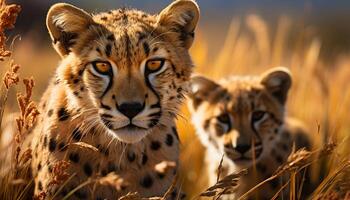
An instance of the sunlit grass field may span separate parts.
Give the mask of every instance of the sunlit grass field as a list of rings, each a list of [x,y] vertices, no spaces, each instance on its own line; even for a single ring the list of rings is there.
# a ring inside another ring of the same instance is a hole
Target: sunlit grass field
[[[271,29],[272,24],[267,24],[263,19],[256,15],[251,15],[241,20],[233,19],[222,48],[215,57],[209,54],[209,49],[214,39],[205,34],[203,29],[191,51],[196,65],[195,72],[203,74],[211,78],[218,79],[231,75],[248,74],[259,74],[272,67],[279,66],[286,66],[291,70],[293,77],[293,86],[288,98],[287,115],[302,119],[311,135],[315,149],[320,148],[328,142],[336,142],[338,146],[334,154],[327,158],[329,166],[319,166],[325,163],[318,162],[313,165],[313,177],[316,181],[320,170],[325,168],[331,171],[345,159],[349,159],[350,116],[348,113],[350,109],[350,85],[349,81],[350,73],[350,57],[346,55],[339,56],[334,62],[330,63],[320,57],[320,51],[323,46],[317,35],[313,35],[309,27],[302,27],[297,31],[291,31],[300,25],[286,18],[280,18],[275,30]],[[183,141],[182,152],[182,161],[184,188],[191,194],[198,194],[207,186],[204,166],[202,161],[203,151],[191,125],[190,116],[186,108],[184,107],[185,118],[179,120],[180,133]],[[298,35],[290,35],[292,32]],[[349,182],[347,188],[350,189]]]
[[[337,147],[333,154],[327,158],[327,162],[317,162],[312,165],[314,179],[318,178],[321,171],[325,170],[331,172],[346,160],[350,159],[349,137],[350,133],[350,80],[350,55],[340,55],[331,62],[320,57],[321,48],[328,48],[322,45],[322,41],[315,35],[310,27],[305,27],[285,17],[281,17],[277,24],[269,24],[257,15],[250,15],[240,19],[233,19],[220,50],[214,54],[209,48],[216,42],[214,36],[206,34],[206,30],[199,28],[196,40],[191,50],[195,66],[195,73],[203,74],[211,78],[218,79],[231,75],[248,74],[259,74],[269,68],[277,66],[286,66],[291,70],[293,77],[293,85],[288,100],[288,115],[298,118],[304,122],[310,133],[313,140],[315,149],[323,147],[327,142],[337,142]],[[183,105],[182,116],[178,121],[179,130],[181,141],[181,175],[179,180],[190,199],[201,193],[208,187],[205,167],[203,161],[203,148],[195,134],[186,105]],[[23,38],[15,37],[11,48],[15,62],[21,65],[20,77],[33,77],[36,82],[33,99],[38,102],[59,61],[59,57],[48,42],[43,43],[39,46],[32,43],[30,38]],[[15,90],[11,90],[7,106],[6,113],[16,111]],[[333,177],[334,181],[326,183],[334,186],[347,175],[341,174]],[[2,62],[0,69],[2,73],[8,68],[8,62]],[[350,182],[347,186],[350,191]],[[21,86],[16,88],[21,91]]]

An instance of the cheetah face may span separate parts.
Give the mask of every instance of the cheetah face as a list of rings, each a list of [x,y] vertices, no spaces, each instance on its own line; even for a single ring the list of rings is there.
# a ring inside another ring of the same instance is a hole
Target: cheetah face
[[[90,113],[94,123],[102,124],[107,133],[120,141],[128,143],[134,143],[139,141],[154,130],[168,125],[176,115],[184,94],[184,85],[188,80],[193,67],[188,51],[192,43],[194,35],[194,30],[198,20],[199,12],[198,7],[194,1],[186,0],[181,0],[174,2],[157,15],[152,15],[136,10],[121,9],[98,14],[93,16],[78,8],[65,4],[57,4],[50,9],[47,20],[49,30],[56,49],[63,58],[62,62],[66,64],[61,70],[60,79],[64,80],[71,95],[72,100],[85,111]]]
[[[189,96],[190,100],[189,105],[193,121],[202,142],[208,148],[214,148],[220,155],[224,155],[228,158],[236,165],[240,167],[248,167],[265,155],[269,155],[267,149],[271,148],[275,139],[279,135],[283,124],[284,112],[284,106],[289,88],[291,84],[291,78],[288,71],[284,68],[277,68],[263,74],[259,77],[236,77],[220,82],[220,84],[201,76],[193,77],[191,82],[192,92]]]

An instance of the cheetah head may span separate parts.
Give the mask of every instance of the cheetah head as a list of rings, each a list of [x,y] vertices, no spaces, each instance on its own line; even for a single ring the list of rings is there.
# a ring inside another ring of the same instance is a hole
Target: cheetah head
[[[248,167],[265,155],[269,153],[267,149],[271,148],[275,139],[280,134],[284,119],[284,106],[287,98],[287,94],[291,84],[291,77],[289,71],[285,68],[275,68],[259,76],[237,76],[217,83],[202,76],[196,76],[192,78],[191,85],[192,91],[190,95],[189,107],[192,114],[192,119],[203,144],[208,148],[212,148],[220,154],[228,158],[237,166]]]
[[[179,105],[183,101],[185,83],[189,80],[193,65],[188,51],[193,41],[195,28],[199,18],[199,8],[193,0],[178,0],[172,3],[158,14],[153,15],[133,9],[119,9],[97,14],[90,14],[78,8],[68,4],[60,3],[51,7],[47,16],[47,26],[55,48],[62,58],[62,62],[57,71],[56,77],[58,82],[66,87],[71,108],[82,107],[81,112],[87,113],[94,122],[100,124],[108,134],[122,142],[134,143],[139,141],[154,130],[168,125],[170,121],[176,116]]]

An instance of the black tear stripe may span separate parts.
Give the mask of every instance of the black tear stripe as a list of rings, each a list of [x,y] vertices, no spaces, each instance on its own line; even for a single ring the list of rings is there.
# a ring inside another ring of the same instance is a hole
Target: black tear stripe
[[[162,107],[160,103],[160,96],[154,88],[153,88],[151,83],[150,82],[148,77],[149,77],[150,72],[146,70],[145,71],[145,75],[144,73],[145,79],[145,81],[148,88],[156,95],[157,99],[158,100],[156,104],[151,105],[151,108],[157,108],[157,106],[160,110],[161,113],[162,111]],[[152,124],[153,126],[156,124]]]
[[[107,86],[105,90],[101,96],[100,98],[102,99],[107,93],[111,88],[113,84],[113,79],[114,73],[113,75],[113,71],[112,69],[110,74],[108,74],[109,81]],[[89,73],[93,74],[92,72]],[[101,78],[100,76],[99,78]]]
[[[254,125],[254,123],[255,122],[251,121],[251,127],[257,137],[260,141],[262,141],[261,137],[256,129]]]
[[[87,70],[89,74],[98,79],[102,79],[102,78],[96,75],[92,72],[89,70]]]

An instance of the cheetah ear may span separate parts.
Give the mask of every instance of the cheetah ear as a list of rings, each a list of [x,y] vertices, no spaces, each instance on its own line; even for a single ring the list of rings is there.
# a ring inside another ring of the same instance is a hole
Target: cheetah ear
[[[196,75],[191,78],[190,83],[190,90],[188,94],[189,100],[189,105],[191,109],[196,110],[201,103],[205,101],[209,101],[209,96],[211,92],[219,88],[221,88],[221,86],[213,81],[203,76],[197,75]]]
[[[283,67],[276,67],[264,73],[261,77],[261,81],[262,85],[264,85],[268,92],[272,94],[281,104],[285,104],[285,103],[287,99],[288,92],[291,86],[292,82],[292,78],[290,72],[287,68]]]
[[[58,53],[63,57],[67,55],[71,50],[75,43],[75,41],[80,33],[81,33],[87,28],[89,24],[94,23],[92,17],[86,12],[76,7],[69,4],[63,3],[59,3],[52,6],[49,10],[47,15],[46,24],[55,48]]]
[[[190,48],[193,42],[194,36],[194,32],[199,19],[200,12],[197,3],[193,0],[176,0],[167,7],[159,14],[158,19],[158,24],[162,26],[166,27],[172,31],[176,32],[179,34],[178,38],[182,41],[185,48]]]

